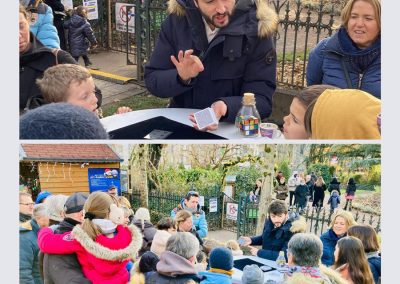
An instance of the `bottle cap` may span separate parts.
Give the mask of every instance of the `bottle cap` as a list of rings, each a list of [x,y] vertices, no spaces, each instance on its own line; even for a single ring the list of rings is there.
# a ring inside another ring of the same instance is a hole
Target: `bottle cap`
[[[248,105],[255,104],[255,97],[254,93],[244,93],[243,98],[243,104]]]

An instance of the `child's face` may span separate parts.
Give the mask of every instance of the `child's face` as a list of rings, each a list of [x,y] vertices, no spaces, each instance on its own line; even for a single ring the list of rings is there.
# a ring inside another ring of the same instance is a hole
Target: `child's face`
[[[72,81],[69,88],[67,92],[68,97],[67,102],[75,105],[80,106],[90,111],[95,112],[97,107],[97,99],[95,95],[95,86],[92,77],[91,77],[86,80],[81,82]]]
[[[283,128],[284,132],[285,139],[309,139],[309,136],[306,131],[304,123],[304,117],[306,109],[302,103],[296,98],[294,98],[290,106],[290,114],[283,118],[284,122]]]

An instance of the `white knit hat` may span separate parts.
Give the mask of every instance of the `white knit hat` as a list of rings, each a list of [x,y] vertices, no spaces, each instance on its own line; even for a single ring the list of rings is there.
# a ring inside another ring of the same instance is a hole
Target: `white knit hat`
[[[69,196],[59,194],[57,195],[52,195],[48,197],[47,198],[45,204],[47,208],[49,214],[49,218],[52,220],[60,222],[64,219],[62,214],[64,211],[64,206],[68,197]]]
[[[168,240],[171,235],[168,231],[164,230],[157,230],[157,231],[154,236],[151,247],[150,246],[150,251],[154,253],[159,257],[160,257],[161,253],[165,251],[166,249],[166,245]]]

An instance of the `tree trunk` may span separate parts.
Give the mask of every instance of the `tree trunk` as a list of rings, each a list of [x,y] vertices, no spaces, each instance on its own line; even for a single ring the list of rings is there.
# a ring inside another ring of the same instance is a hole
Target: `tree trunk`
[[[134,145],[131,154],[130,162],[131,161],[130,169],[131,184],[133,189],[137,189],[140,194],[140,207],[148,207],[148,179],[147,175],[148,155],[148,145],[144,144]]]
[[[265,221],[267,217],[267,211],[272,199],[273,188],[274,168],[277,146],[275,145],[265,145],[265,156],[264,158],[266,162],[263,170],[264,172],[264,180],[261,191],[259,205],[258,217],[256,231],[256,235],[260,235],[262,233]]]

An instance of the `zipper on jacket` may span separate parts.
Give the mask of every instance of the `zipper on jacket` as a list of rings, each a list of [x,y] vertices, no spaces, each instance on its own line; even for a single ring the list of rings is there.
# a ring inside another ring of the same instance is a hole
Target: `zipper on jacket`
[[[361,73],[359,74],[358,89],[361,89],[362,81],[364,74],[365,73]]]

